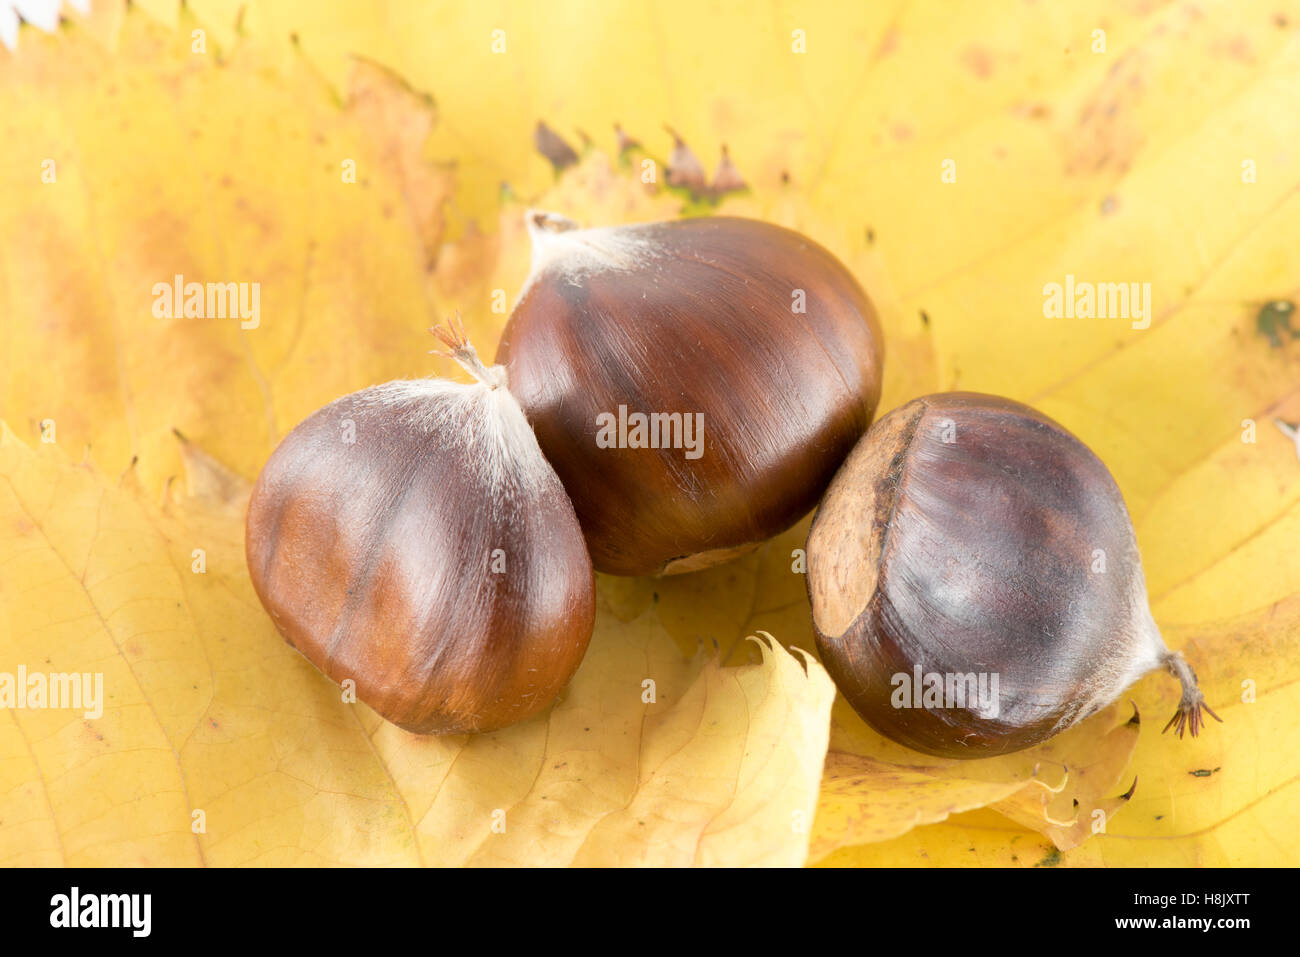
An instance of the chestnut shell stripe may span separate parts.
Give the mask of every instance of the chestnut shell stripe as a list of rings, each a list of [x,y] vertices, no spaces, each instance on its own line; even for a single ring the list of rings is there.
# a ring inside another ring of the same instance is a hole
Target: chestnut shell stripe
[[[545,463],[517,405],[502,388],[422,380],[392,383],[346,396],[313,414],[286,437],[262,471],[250,501],[246,540],[248,564],[257,593],[285,638],[331,679],[356,681],[357,697],[395,724],[416,732],[467,732],[497,729],[532,715],[553,701],[582,660],[594,622],[594,578],[576,517],[556,475]],[[505,572],[492,571],[493,550],[501,549]],[[353,445],[343,441],[348,422],[356,431]]]
[[[830,253],[801,235],[770,224],[736,218],[709,218],[603,229],[537,233],[534,270],[503,335],[498,356],[546,454],[571,496],[597,569],[618,574],[657,574],[678,559],[755,544],[789,527],[815,505],[837,467],[870,422],[881,392],[882,339],[874,307],[853,277]],[[630,412],[704,414],[704,455],[688,460],[681,448],[598,448],[597,416],[618,413],[620,404]],[[806,293],[806,313],[792,312],[794,290]]]
[[[919,751],[951,757],[978,757],[1018,750],[1045,739],[1114,698],[1123,687],[1159,664],[1162,647],[1139,639],[1150,617],[1134,531],[1119,490],[1103,463],[1080,441],[1048,417],[1008,399],[971,393],[950,393],[917,399],[881,418],[851,455],[832,485],[809,537],[809,577],[819,649],[836,684],[861,716],[880,732]],[[998,674],[998,715],[972,708],[893,708],[894,674],[914,677],[917,664],[924,675]],[[862,569],[835,568],[826,544],[842,536],[835,525],[852,520],[877,532],[861,551]],[[868,575],[869,588],[854,597],[866,604],[847,613],[834,604],[847,574]],[[871,502],[871,514],[852,514],[855,502]],[[1094,571],[1094,553],[1104,551],[1105,572]]]

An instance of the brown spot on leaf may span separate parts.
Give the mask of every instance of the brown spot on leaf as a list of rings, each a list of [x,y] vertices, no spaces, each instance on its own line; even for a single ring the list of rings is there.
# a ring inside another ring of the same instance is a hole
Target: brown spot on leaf
[[[1237,34],[1230,37],[1219,37],[1210,47],[1211,51],[1216,57],[1229,59],[1244,63],[1254,63],[1254,53],[1249,41],[1243,34]]]
[[[883,58],[896,50],[898,45],[899,32],[896,27],[891,26],[884,33],[876,50],[876,58]]]
[[[1075,128],[1062,132],[1062,142],[1067,175],[1082,172],[1126,171],[1144,140],[1143,128],[1134,115],[1144,90],[1144,72],[1146,64],[1139,50],[1133,50],[1121,57],[1110,67],[1101,83],[1082,105]]]
[[[987,50],[978,46],[969,46],[961,53],[961,64],[976,76],[982,79],[988,78],[993,70],[993,57]]]

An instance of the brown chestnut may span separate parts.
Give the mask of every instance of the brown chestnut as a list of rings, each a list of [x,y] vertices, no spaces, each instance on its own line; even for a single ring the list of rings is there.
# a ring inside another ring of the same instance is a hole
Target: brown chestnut
[[[527,219],[533,242],[533,267],[505,331],[497,354],[548,458],[573,499],[596,569],[626,576],[690,571],[728,559],[787,528],[814,507],[837,467],[869,424],[880,396],[882,348],[876,310],[848,270],[826,250],[795,232],[763,222],[722,217],[589,229],[554,214],[531,212]]]
[[[472,385],[432,379],[392,382],[348,395],[322,408],[292,430],[270,457],[253,490],[247,517],[246,558],[256,592],[284,637],[333,681],[354,680],[357,697],[396,725],[420,733],[480,732],[502,728],[535,714],[557,696],[583,659],[594,625],[594,574],[571,503],[541,451],[500,367],[485,368],[463,336],[442,334],[454,357],[477,378]]]
[[[1049,417],[1012,400],[970,392],[921,397],[891,412],[873,426],[842,465],[815,517],[808,540],[808,584],[819,651],[828,671],[853,708],[877,731],[916,750],[947,757],[976,758],[1034,746],[1098,710],[1147,672],[1164,666],[1182,681],[1183,695],[1171,725],[1198,733],[1206,706],[1191,669],[1179,653],[1168,651],[1152,618],[1134,530],[1119,489],[1103,463],[1083,443]]]

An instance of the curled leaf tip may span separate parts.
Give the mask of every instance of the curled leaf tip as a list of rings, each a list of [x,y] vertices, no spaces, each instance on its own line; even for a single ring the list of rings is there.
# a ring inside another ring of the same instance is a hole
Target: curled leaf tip
[[[557,173],[568,167],[576,164],[579,158],[576,152],[570,145],[543,121],[539,120],[534,130],[534,143],[536,148],[552,165]]]
[[[715,174],[712,189],[717,196],[724,193],[743,190],[747,188],[747,184],[731,160],[727,146],[723,144],[721,150],[721,159]]]
[[[1130,699],[1130,703],[1133,708],[1133,714],[1125,725],[1140,726],[1141,722],[1140,712],[1136,700]]]
[[[670,186],[689,188],[693,193],[706,189],[706,179],[704,170],[698,159],[673,128],[665,124],[665,128],[674,139],[674,146],[667,163],[667,181]]]
[[[640,146],[639,141],[627,134],[623,129],[620,124],[616,122],[614,128],[617,137],[618,149],[620,153],[624,153],[629,150]]]

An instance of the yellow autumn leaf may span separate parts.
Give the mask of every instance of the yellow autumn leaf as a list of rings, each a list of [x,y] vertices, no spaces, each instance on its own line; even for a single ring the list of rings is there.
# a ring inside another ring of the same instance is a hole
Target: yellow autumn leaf
[[[440,206],[450,186],[450,175],[421,159],[421,146],[434,118],[426,98],[402,88],[380,68],[358,63],[343,111],[308,65],[293,59],[281,73],[269,73],[263,57],[240,47],[226,52],[220,65],[190,53],[190,39],[160,27],[137,12],[124,18],[115,55],[110,56],[73,21],[58,38],[25,31],[20,56],[0,63],[0,133],[7,145],[0,159],[0,228],[24,240],[5,249],[0,309],[8,319],[2,401],[6,417],[26,437],[48,420],[58,441],[90,444],[98,461],[123,465],[136,455],[142,482],[154,488],[180,468],[172,430],[176,427],[244,476],[254,476],[285,431],[329,399],[376,382],[451,370],[452,363],[431,358],[428,325],[442,317],[426,293],[426,261],[440,238]],[[247,318],[185,318],[187,293],[168,298],[170,318],[158,316],[158,286],[180,283],[239,283]]]
[[[1293,825],[1294,802],[1288,789],[1294,786],[1296,749],[1300,747],[1300,729],[1292,716],[1300,701],[1300,600],[1293,598],[1240,618],[1182,628],[1170,639],[1201,664],[1198,675],[1209,699],[1220,703],[1224,723],[1198,739],[1179,742],[1171,755],[1168,739],[1144,734],[1129,771],[1139,776],[1137,791],[1123,812],[1078,849],[1060,855],[1052,845],[1017,828],[1010,820],[986,811],[954,815],[945,822],[887,843],[845,849],[824,859],[827,864],[954,866],[973,863],[1001,866],[1125,866],[1262,866],[1295,860],[1300,851],[1300,840]],[[1139,684],[1133,694],[1144,714],[1163,714],[1174,706],[1177,690],[1163,682]]]
[[[416,374],[427,363],[425,273],[436,250],[441,173],[420,156],[430,105],[379,68],[360,63],[342,111],[300,63],[283,81],[246,49],[197,72],[171,33],[134,14],[124,19],[116,60],[73,29],[13,64],[6,123],[18,143],[3,215],[39,225],[30,247],[11,256],[6,315],[46,319],[9,325],[8,397],[40,454],[6,432],[0,456],[5,491],[0,659],[8,672],[103,674],[102,717],[11,702],[4,730],[0,858],[12,864],[523,863],[800,864],[806,856],[834,688],[820,667],[763,641],[757,667],[724,670],[712,655],[683,656],[652,619],[621,623],[602,610],[588,656],[561,702],[536,722],[477,738],[417,739],[353,705],[281,641],[257,602],[243,565],[242,518],[248,480],[281,430],[330,395],[389,375]],[[193,276],[265,276],[262,322],[151,316],[148,294],[162,264]],[[158,186],[156,169],[130,170],[132,137],[155,150],[192,151],[189,175]],[[56,451],[87,444],[100,460],[130,463],[119,486]],[[254,142],[279,130],[278,148],[231,164],[230,143]],[[183,464],[188,496],[169,483],[162,510],[149,504]],[[55,182],[41,183],[39,154],[59,154]],[[206,110],[205,126],[169,130],[171,119]],[[61,247],[76,222],[100,222],[102,229]],[[212,238],[212,223],[227,220],[250,235]],[[198,448],[200,437],[223,450],[235,472]],[[59,143],[89,150],[90,161],[64,160]],[[340,180],[340,163],[356,157],[357,184]],[[406,285],[415,302],[381,315]],[[166,208],[183,197],[196,215],[187,219]],[[39,96],[65,106],[57,125]]]
[[[1106,6],[1006,17],[930,4],[860,13],[862,25],[836,20],[836,37],[869,52],[860,84],[814,85],[796,60],[772,55],[773,32],[767,25],[737,32],[730,12],[676,11],[694,29],[667,37],[647,95],[608,105],[609,87],[588,91],[572,76],[529,63],[512,74],[491,69],[486,46],[458,51],[480,82],[468,96],[533,104],[557,130],[596,129],[603,115],[648,141],[665,114],[698,145],[726,141],[755,190],[721,209],[796,225],[833,247],[884,301],[890,353],[884,409],[932,388],[985,388],[1035,403],[1086,439],[1115,472],[1137,522],[1155,611],[1172,646],[1185,648],[1224,708],[1241,697],[1242,688],[1210,683],[1223,658],[1246,671],[1264,671],[1268,661],[1231,642],[1215,642],[1213,654],[1197,654],[1191,634],[1215,635],[1211,621],[1254,612],[1280,636],[1272,604],[1300,591],[1300,484],[1292,445],[1274,424],[1300,421],[1300,352],[1283,328],[1271,339],[1260,311],[1268,301],[1295,299],[1300,252],[1290,238],[1299,212],[1294,159],[1295,113],[1297,45],[1293,5],[1218,3],[1203,8]],[[1094,838],[1099,849],[1115,843],[1126,823],[1157,841],[1132,861],[1271,863],[1265,818],[1246,813],[1265,762],[1283,806],[1298,769],[1291,757],[1240,745],[1239,787],[1196,779],[1197,795],[1214,803],[1225,831],[1254,835],[1226,843],[1172,811],[1177,791],[1160,788],[1204,747],[1229,748],[1235,732],[1215,726],[1204,741],[1178,743],[1158,736],[1174,692],[1158,674],[1133,691],[1149,721],[1129,774],[1104,761],[1106,785],[1087,775],[1108,829]],[[685,647],[712,640],[731,647],[756,619],[790,643],[807,631],[797,585],[786,590],[752,558],[684,580],[622,586],[634,603],[656,598],[661,619]],[[1155,291],[1151,324],[1043,321],[1042,290],[1070,274],[1106,281],[1147,280]],[[529,197],[590,223],[621,219],[618,201],[569,198],[565,185],[592,177],[581,167],[550,191],[546,163],[502,147],[487,150]],[[599,16],[581,34],[594,38],[586,65],[609,76],[626,75],[615,63],[638,63],[634,38],[620,42]],[[493,13],[524,51],[566,50],[564,16],[523,22]],[[422,66],[370,34],[360,46],[451,94],[458,70]],[[1080,840],[1082,817],[1062,814],[1023,788],[1042,830],[1068,845]],[[345,38],[306,16],[299,22],[328,64]],[[856,719],[839,703],[823,800],[840,785],[837,733]],[[766,46],[763,77],[781,76],[783,93],[755,85],[742,65]],[[502,126],[516,125],[517,142],[535,116],[525,113],[471,139],[477,148],[503,143]],[[513,265],[496,284],[515,289],[527,263],[524,243],[504,256]],[[794,89],[829,108],[781,110],[781,96]],[[1134,776],[1141,780],[1135,810],[1109,818]],[[725,34],[703,58],[684,55],[697,36]],[[661,211],[637,196],[625,218],[651,218]],[[1295,728],[1294,711],[1267,709],[1278,731]],[[505,211],[498,232],[511,249],[513,211]],[[961,170],[951,185],[938,175],[946,158]],[[982,803],[977,789],[940,813]],[[1280,812],[1284,835],[1297,832],[1294,813]],[[819,62],[830,69],[850,61],[829,51]],[[651,15],[674,21],[675,10],[661,5]],[[938,846],[968,848],[936,831]],[[1023,821],[1024,806],[1007,803],[1006,812]],[[894,860],[885,846],[873,862]],[[510,85],[525,74],[529,91]]]
[[[80,710],[8,701],[0,732],[0,863],[25,865],[194,864],[799,865],[806,856],[834,690],[823,669],[757,638],[761,665],[724,669],[713,655],[684,656],[650,616],[622,623],[602,605],[588,656],[558,704],[536,719],[494,734],[426,738],[403,732],[345,696],[278,637],[254,595],[244,567],[241,519],[249,487],[192,446],[185,447],[189,492],[173,488],[161,508],[144,502],[134,469],[117,483],[47,447],[34,453],[5,428],[0,437],[0,560],[8,570],[0,589],[0,661],[30,673],[99,673],[103,695]]]
[[[7,317],[4,412],[30,441],[51,418],[63,443],[93,442],[95,456],[152,487],[179,468],[175,425],[251,477],[278,435],[322,402],[375,380],[428,372],[420,331],[431,313],[459,307],[489,342],[505,317],[491,311],[496,290],[514,296],[528,264],[518,216],[525,204],[545,204],[587,223],[675,216],[686,202],[617,165],[614,120],[661,161],[670,151],[665,119],[709,162],[724,142],[752,190],[718,208],[800,227],[848,262],[881,306],[888,343],[884,411],[922,392],[958,387],[1000,392],[1041,407],[1093,446],[1114,472],[1134,514],[1156,616],[1171,647],[1184,648],[1225,723],[1193,743],[1158,735],[1175,693],[1165,676],[1149,676],[1131,690],[1144,720],[1129,768],[1116,770],[1133,743],[1125,709],[1092,719],[1068,755],[947,771],[878,738],[838,698],[812,844],[814,857],[854,840],[877,842],[831,854],[829,864],[1273,863],[1296,854],[1296,710],[1284,661],[1296,660],[1293,595],[1300,591],[1300,462],[1275,421],[1300,422],[1300,346],[1261,309],[1297,295],[1297,111],[1300,11],[1291,3],[1130,4],[860,7],[806,5],[753,19],[742,4],[480,6],[451,2],[370,5],[152,0],[137,4],[180,38],[105,3],[55,41],[24,30],[22,57],[0,66],[0,128],[8,143],[0,221],[34,241],[5,255],[0,305]],[[802,576],[791,567],[805,525],[727,567],[663,582],[601,580],[601,597],[615,622],[658,622],[685,651],[715,643],[733,665],[759,652],[745,637],[758,629],[811,650]],[[140,284],[175,260],[189,273],[258,277],[287,311],[252,334],[150,324]],[[1150,281],[1151,324],[1043,317],[1043,286],[1071,275],[1100,282]],[[540,119],[578,147],[586,130],[597,145],[560,178],[528,144]],[[196,81],[187,44],[192,26],[209,28],[224,69]],[[350,103],[378,85],[388,106],[338,114],[322,96],[329,85]],[[342,162],[376,173],[363,191],[338,188]],[[69,192],[51,192],[37,172],[53,156]],[[251,69],[250,37],[280,70]],[[374,120],[432,130],[427,143]],[[1140,782],[1130,803],[1110,818],[1133,776]],[[380,79],[387,70],[437,102]],[[201,137],[177,119],[203,111]],[[1071,802],[1104,814],[1102,833]]]

